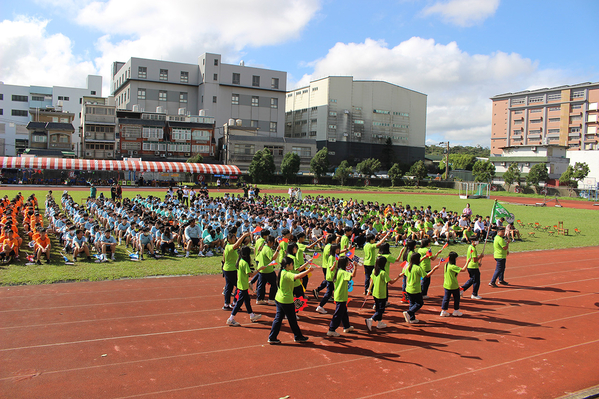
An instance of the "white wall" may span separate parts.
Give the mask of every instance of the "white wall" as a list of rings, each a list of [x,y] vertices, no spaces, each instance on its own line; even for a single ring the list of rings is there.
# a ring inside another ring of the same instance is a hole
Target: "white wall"
[[[585,162],[589,165],[590,171],[588,177],[594,177],[599,183],[599,152],[596,150],[591,150],[589,151],[567,151],[567,156],[570,160],[570,165],[573,165],[577,162]]]

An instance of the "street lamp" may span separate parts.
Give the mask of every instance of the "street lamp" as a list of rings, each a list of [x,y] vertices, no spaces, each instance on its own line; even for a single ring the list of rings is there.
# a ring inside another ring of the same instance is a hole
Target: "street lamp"
[[[445,142],[440,142],[439,145],[446,145],[445,155],[445,175],[444,180],[446,180],[448,179],[449,161],[449,141]]]

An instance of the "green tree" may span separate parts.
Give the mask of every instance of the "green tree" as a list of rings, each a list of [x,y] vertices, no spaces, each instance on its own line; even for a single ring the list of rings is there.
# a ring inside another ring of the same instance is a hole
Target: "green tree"
[[[276,169],[273,156],[267,148],[264,149],[255,153],[251,163],[248,171],[251,178],[254,183],[263,183],[271,181],[273,176]]]
[[[345,160],[341,162],[341,163],[337,168],[335,172],[334,178],[335,180],[339,180],[341,185],[345,185],[345,183],[349,176],[352,171],[352,169],[348,162],[348,161]]]
[[[298,154],[293,152],[289,152],[285,154],[285,155],[281,163],[281,173],[285,179],[287,185],[289,180],[295,178],[300,168],[300,158]]]
[[[493,163],[487,160],[488,161],[478,160],[474,165],[472,171],[476,182],[485,182],[490,183],[492,179],[495,174],[495,167]]]
[[[541,182],[545,183],[549,179],[547,167],[544,163],[539,163],[534,165],[530,170],[526,178],[526,182],[528,185],[533,187],[534,191],[538,194],[540,187]]]
[[[590,169],[587,163],[583,162],[581,163],[577,162],[573,166],[569,165],[567,169],[561,176],[559,180],[560,185],[564,185],[569,187],[570,195],[574,194],[574,188],[578,187],[578,182],[582,180],[588,176]]]
[[[505,173],[504,171],[503,177],[508,193],[510,189],[510,188],[513,183],[516,183],[516,186],[518,186],[520,182],[521,178],[521,174],[517,163],[511,163]]]
[[[384,170],[389,170],[393,164],[395,155],[392,140],[389,136],[385,141],[385,145],[381,152],[381,165]]]
[[[312,159],[310,163],[310,169],[313,174],[318,178],[319,178],[326,174],[330,165],[328,157],[328,151],[327,147],[323,147],[320,151],[318,151]]]
[[[369,158],[357,164],[356,169],[357,171],[368,178],[375,173],[381,168],[381,162],[377,159]]]
[[[403,172],[399,164],[395,163],[388,171],[388,174],[391,180],[392,186],[398,185],[401,180],[403,175]]]
[[[203,156],[200,154],[198,153],[193,155],[185,161],[188,163],[201,163],[203,160]]]
[[[424,179],[427,175],[427,169],[424,163],[424,161],[420,160],[413,164],[410,169],[408,173],[408,175],[413,176],[418,180]]]
[[[476,161],[476,157],[474,155],[466,154],[450,154],[449,156],[450,170],[472,170],[473,167]],[[445,170],[445,158],[439,162],[439,169],[443,174]]]

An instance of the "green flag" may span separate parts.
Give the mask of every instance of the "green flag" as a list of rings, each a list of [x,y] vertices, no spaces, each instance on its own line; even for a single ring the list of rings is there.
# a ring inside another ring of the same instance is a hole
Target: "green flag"
[[[492,214],[492,218],[494,223],[502,217],[504,217],[507,223],[513,223],[515,219],[515,218],[514,214],[510,213],[507,209],[496,201],[493,208]]]

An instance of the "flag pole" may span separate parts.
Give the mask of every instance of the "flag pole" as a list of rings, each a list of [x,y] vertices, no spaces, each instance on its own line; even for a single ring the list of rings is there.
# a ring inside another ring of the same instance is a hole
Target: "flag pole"
[[[497,198],[494,202],[491,215],[490,223],[488,227],[487,232],[485,239],[484,246],[483,244],[483,249],[481,253],[484,254],[486,246],[488,239],[489,234],[491,229],[491,226],[494,222],[494,214],[496,206],[497,200]]]

